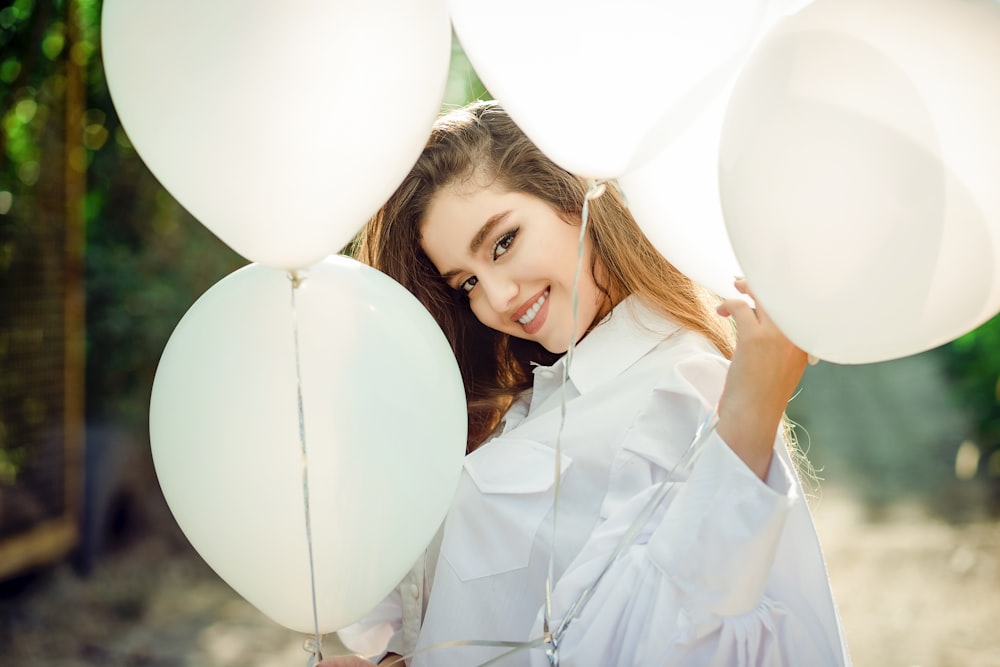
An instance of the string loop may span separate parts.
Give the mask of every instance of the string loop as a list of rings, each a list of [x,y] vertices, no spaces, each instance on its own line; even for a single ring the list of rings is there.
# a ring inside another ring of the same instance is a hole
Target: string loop
[[[322,650],[320,645],[317,642],[317,637],[307,637],[303,643],[303,650],[311,654],[306,664],[306,667],[314,667],[323,660]]]

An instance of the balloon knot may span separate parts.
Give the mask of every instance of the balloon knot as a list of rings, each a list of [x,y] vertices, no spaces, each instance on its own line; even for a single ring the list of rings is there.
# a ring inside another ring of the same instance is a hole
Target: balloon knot
[[[585,197],[588,201],[596,199],[605,194],[607,181],[604,179],[588,179],[588,190]]]
[[[303,643],[303,650],[311,654],[306,667],[313,667],[323,660],[321,644],[321,640],[318,635],[314,637],[307,637]]]

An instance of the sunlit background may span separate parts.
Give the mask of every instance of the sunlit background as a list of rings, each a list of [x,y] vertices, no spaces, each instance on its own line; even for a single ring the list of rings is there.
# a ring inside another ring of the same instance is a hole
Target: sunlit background
[[[0,662],[4,665],[287,665],[306,660],[301,637],[271,622],[223,584],[192,550],[167,511],[151,466],[147,422],[152,375],[169,334],[197,296],[245,262],[184,210],[150,174],[129,143],[109,98],[99,51],[99,0],[15,0],[0,7],[0,401]],[[914,667],[1000,665],[1000,404],[1000,319],[996,318],[955,342],[916,356],[862,367],[821,363],[810,369],[788,411],[815,471],[813,505],[854,661],[859,665]],[[455,42],[445,107],[488,96]]]

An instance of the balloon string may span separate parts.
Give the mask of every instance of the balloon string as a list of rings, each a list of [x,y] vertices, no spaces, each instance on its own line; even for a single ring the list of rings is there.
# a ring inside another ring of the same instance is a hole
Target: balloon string
[[[301,453],[303,502],[310,580],[314,629],[314,642],[306,641],[305,649],[314,653],[307,664],[311,666],[322,660],[322,639],[319,629],[313,546],[311,526],[309,483],[309,472],[304,415],[303,386],[300,359],[299,329],[296,294],[306,277],[297,271],[291,271],[289,275],[291,283],[291,301],[296,379],[298,427]]]
[[[589,218],[589,207],[590,201],[599,197],[606,191],[606,182],[602,180],[589,179],[587,183],[588,187],[582,206],[580,231],[578,240],[577,259],[571,293],[572,317],[573,325],[563,368],[560,390],[560,419],[555,442],[555,459],[551,540],[547,577],[545,583],[545,601],[543,617],[543,631],[549,647],[548,652],[550,665],[558,665],[558,648],[551,632],[551,618],[552,608],[551,595],[554,580],[557,524],[561,473],[561,440],[566,420],[566,389],[577,340],[577,332],[579,316],[579,282],[582,270],[586,237]]]
[[[561,471],[561,440],[566,418],[566,387],[577,340],[579,294],[578,287],[582,268],[589,215],[590,202],[604,194],[608,183],[613,186],[627,208],[628,202],[620,185],[616,179],[600,180],[590,179],[582,208],[577,261],[572,290],[572,305],[573,327],[563,370],[560,398],[560,420],[556,441],[552,535],[547,578],[545,584],[545,604],[543,616],[543,640],[547,648],[547,656],[552,667],[559,667],[559,644],[568,628],[594,594],[598,585],[610,569],[633,544],[639,533],[675,486],[668,481],[676,478],[676,473],[689,470],[701,452],[707,436],[713,432],[718,420],[717,411],[713,410],[700,426],[683,454],[671,468],[664,481],[659,484],[651,497],[637,515],[600,572],[593,582],[581,592],[568,609],[556,629],[552,631],[552,590],[554,583],[554,568],[556,544],[556,527]]]

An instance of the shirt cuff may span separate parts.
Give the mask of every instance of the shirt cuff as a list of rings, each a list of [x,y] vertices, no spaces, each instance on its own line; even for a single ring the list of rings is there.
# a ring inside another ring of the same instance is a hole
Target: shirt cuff
[[[691,612],[729,616],[747,613],[756,607],[762,598],[788,513],[798,497],[794,474],[776,452],[772,460],[767,479],[762,482],[714,431],[708,437],[687,481],[676,485],[672,493],[678,493],[648,542],[649,556],[654,564],[673,581],[684,597],[684,605]]]
[[[338,631],[337,635],[343,645],[351,651],[371,659],[383,656],[396,643],[400,642],[402,623],[402,602],[398,587],[362,619],[353,624]]]

